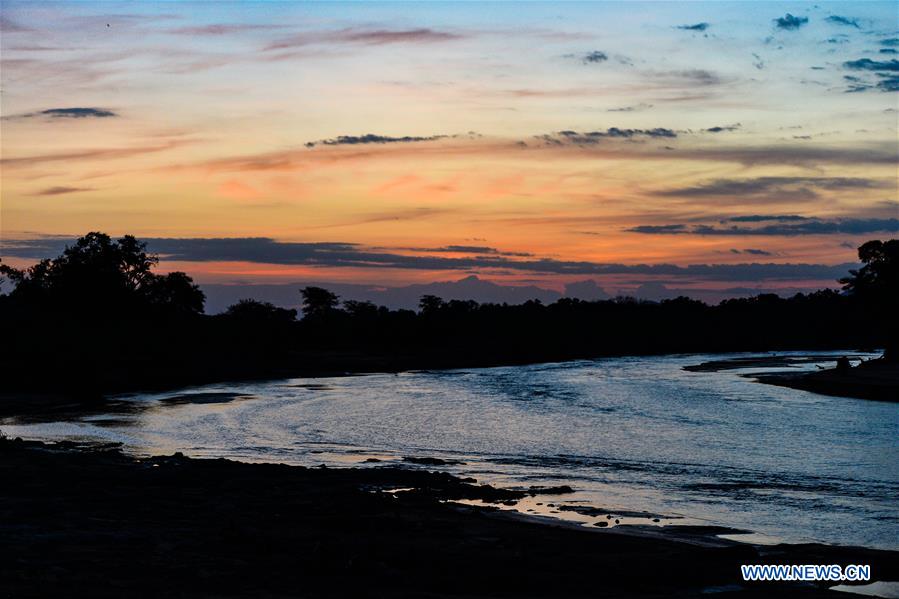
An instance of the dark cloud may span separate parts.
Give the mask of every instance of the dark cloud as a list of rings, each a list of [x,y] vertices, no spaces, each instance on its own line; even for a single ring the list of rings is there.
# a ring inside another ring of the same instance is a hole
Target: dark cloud
[[[116,113],[107,109],[92,107],[68,107],[66,108],[53,108],[35,112],[17,115],[13,115],[5,118],[16,119],[33,118],[64,119],[71,118],[75,119],[92,118],[107,118],[120,116]]]
[[[842,16],[834,15],[826,18],[825,20],[832,23],[842,25],[853,27],[859,29],[860,27],[857,19]]]
[[[845,274],[849,268],[856,268],[855,264],[824,265],[818,264],[695,264],[684,266],[669,264],[627,264],[566,261],[543,258],[521,260],[503,256],[444,257],[440,256],[412,256],[371,250],[354,243],[332,242],[301,243],[276,241],[269,238],[145,238],[150,251],[159,253],[164,260],[188,262],[237,261],[258,263],[331,267],[382,268],[455,271],[481,269],[503,269],[508,271],[566,275],[613,275],[620,274],[680,277],[712,281],[754,281],[772,279],[835,279]],[[74,242],[71,238],[44,237],[24,240],[4,240],[0,250],[1,255],[28,258],[52,257],[59,254],[66,245]]]
[[[730,217],[721,221],[722,223],[731,222],[794,222],[814,220],[808,217],[797,215],[742,215],[738,216]]]
[[[835,177],[760,177],[749,179],[719,179],[701,185],[658,191],[656,195],[671,197],[732,197],[737,198],[752,197],[756,199],[765,196],[773,200],[789,199],[794,200],[807,200],[818,198],[818,190],[873,189],[887,188],[894,183],[864,178]]]
[[[291,49],[315,44],[332,43],[344,43],[366,45],[384,45],[402,43],[406,44],[443,42],[456,40],[465,37],[459,34],[439,31],[427,28],[405,29],[369,29],[348,28],[340,30],[325,32],[309,32],[296,35],[276,42],[263,49],[267,51]]]
[[[695,23],[697,24],[687,25],[682,25],[676,26],[676,29],[691,31],[696,31],[703,32],[707,30],[710,26],[710,24],[706,22]]]
[[[550,145],[575,145],[586,146],[598,144],[603,140],[608,139],[659,138],[677,138],[677,132],[666,128],[642,129],[622,129],[615,126],[604,131],[580,132],[566,130],[534,137]]]
[[[56,186],[54,187],[47,188],[33,194],[39,196],[54,196],[94,190],[91,188],[85,188],[62,186]]]
[[[582,57],[582,61],[586,64],[593,63],[599,63],[607,61],[608,57],[606,53],[599,51],[593,51],[586,54]]]
[[[684,234],[690,232],[686,225],[680,224],[668,224],[664,225],[641,225],[632,227],[626,230],[630,232],[648,234]]]
[[[844,62],[843,66],[848,69],[873,73],[878,79],[870,82],[849,76],[845,77],[852,82],[847,92],[860,92],[875,88],[885,92],[899,91],[899,60],[895,59],[880,61],[864,58],[856,60]]]
[[[450,137],[446,135],[436,135],[423,137],[419,136],[412,136],[394,137],[372,134],[367,134],[359,136],[339,136],[335,138],[319,140],[312,142],[307,142],[305,146],[311,148],[317,145],[330,145],[328,146],[343,145],[378,144],[403,143],[407,143],[433,141]]]
[[[879,53],[884,54],[891,54],[889,55],[895,54],[899,54],[899,50],[894,49],[890,48],[883,48],[879,50]]]
[[[706,236],[785,236],[851,234],[858,235],[876,233],[899,233],[899,219],[894,218],[886,219],[864,219],[820,220],[815,219],[794,223],[784,223],[754,227],[737,226],[723,227],[708,225],[695,225],[688,227],[681,225],[638,226],[625,230],[632,233],[655,234],[684,234]]]
[[[899,38],[888,38],[880,41],[880,44],[884,46],[899,46]]]
[[[730,252],[736,254],[744,254],[762,256],[771,256],[775,254],[761,249],[745,248],[747,249],[731,249]]]
[[[783,17],[774,19],[777,28],[787,30],[796,30],[808,23],[809,19],[806,17],[797,17],[788,13]]]
[[[899,60],[893,59],[886,61],[877,61],[866,58],[844,62],[843,67],[854,70],[879,71],[885,71],[894,72],[899,71]]]
[[[895,91],[899,91],[899,76],[891,76],[885,78],[878,82],[877,87],[883,91],[891,92]]]
[[[729,132],[737,130],[741,128],[741,123],[736,123],[736,124],[724,126],[716,126],[708,128],[701,130],[704,132],[712,133]]]
[[[479,255],[489,255],[506,256],[529,257],[534,255],[526,252],[512,252],[502,251],[496,248],[485,246],[455,245],[450,245],[446,246],[430,248],[420,247],[385,248],[388,249],[401,250],[428,253],[461,253]]]

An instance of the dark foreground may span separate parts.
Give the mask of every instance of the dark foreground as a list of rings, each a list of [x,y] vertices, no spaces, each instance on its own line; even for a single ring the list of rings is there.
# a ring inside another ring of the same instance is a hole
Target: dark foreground
[[[524,492],[496,489],[440,473],[393,467],[335,470],[190,459],[178,456],[134,460],[111,448],[90,448],[4,440],[0,448],[0,597],[519,597],[690,596],[714,591],[717,596],[848,596],[826,590],[828,586],[741,582],[740,563],[870,564],[875,580],[899,580],[899,561],[895,552],[813,545],[794,545],[763,548],[724,541],[701,529],[675,535],[659,534],[660,528],[580,529],[529,522],[486,508],[463,507],[443,500],[462,498],[512,502]]]

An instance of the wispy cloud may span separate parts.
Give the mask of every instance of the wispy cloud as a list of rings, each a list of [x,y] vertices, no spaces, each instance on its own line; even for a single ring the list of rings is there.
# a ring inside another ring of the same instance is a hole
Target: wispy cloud
[[[608,109],[607,112],[633,112],[647,110],[653,107],[653,104],[643,103],[638,104]]]
[[[732,222],[797,222],[801,221],[812,220],[811,218],[799,215],[740,215],[723,219],[721,223]]]
[[[859,235],[877,233],[899,233],[899,219],[872,219],[819,220],[815,219],[804,220],[800,222],[765,225],[757,227],[736,226],[724,227],[709,225],[643,225],[627,228],[626,232],[661,235],[737,236],[786,236],[848,234]]]
[[[251,31],[265,31],[285,28],[287,26],[274,24],[224,23],[226,24],[210,24],[198,26],[194,26],[182,27],[169,30],[167,33],[179,35],[198,36],[208,35],[211,36],[221,36]]]
[[[894,182],[864,178],[838,177],[759,177],[748,179],[720,179],[699,185],[658,191],[656,195],[674,197],[685,197],[744,198],[751,197],[756,200],[762,199],[799,201],[817,199],[820,190],[879,189],[890,187]]]
[[[54,196],[88,191],[92,191],[94,188],[84,187],[56,186],[47,188],[35,193],[36,196]]]
[[[537,136],[537,139],[548,145],[571,145],[586,146],[598,144],[605,139],[660,138],[677,138],[677,131],[665,128],[641,129],[625,129],[613,127],[602,131],[579,132],[568,130]]]
[[[710,26],[710,24],[706,22],[701,22],[694,24],[688,24],[676,26],[676,29],[691,31],[695,31],[702,32],[706,31]]]
[[[857,29],[861,29],[857,19],[837,15],[833,15],[826,18],[825,20],[832,23],[852,27]]]
[[[115,112],[106,108],[88,107],[68,107],[64,108],[52,108],[34,112],[8,116],[3,118],[11,119],[43,118],[47,120],[68,119],[109,118],[120,116]]]
[[[734,124],[725,126],[715,126],[701,130],[704,132],[712,133],[731,132],[740,129],[742,125],[739,122]]]
[[[80,160],[104,160],[119,159],[134,156],[165,151],[183,145],[184,141],[171,141],[167,143],[149,146],[106,148],[73,151],[14,157],[6,157],[0,158],[0,164],[8,167],[29,166],[55,162],[66,162]]]
[[[448,138],[448,135],[416,136],[406,136],[396,137],[372,134],[371,133],[358,136],[346,136],[344,135],[333,138],[307,142],[303,145],[310,148],[320,145],[334,146],[345,145],[409,143],[432,141]]]
[[[306,32],[276,41],[266,46],[264,50],[269,51],[284,50],[316,44],[340,43],[378,46],[392,44],[426,44],[453,41],[465,38],[463,34],[436,30],[428,28],[400,29],[374,29],[346,28],[341,30],[329,31]]]

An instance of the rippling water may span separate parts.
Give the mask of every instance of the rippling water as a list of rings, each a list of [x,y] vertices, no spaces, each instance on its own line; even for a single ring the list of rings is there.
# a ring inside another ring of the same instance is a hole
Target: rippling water
[[[636,510],[750,530],[771,541],[816,541],[899,549],[899,404],[830,397],[756,383],[740,374],[771,369],[692,373],[681,367],[734,354],[620,358],[514,367],[307,379],[206,386],[171,393],[138,395],[124,398],[133,411],[55,423],[2,425],[5,433],[33,438],[83,438],[119,441],[134,453],[171,453],[305,464],[347,465],[371,458],[390,460],[412,455],[464,461],[447,469],[502,486],[568,484],[578,492],[558,500],[621,511]]]

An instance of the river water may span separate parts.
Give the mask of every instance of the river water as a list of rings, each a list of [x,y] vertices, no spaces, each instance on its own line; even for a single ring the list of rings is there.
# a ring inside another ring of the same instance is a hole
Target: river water
[[[832,397],[757,383],[743,374],[784,370],[764,366],[715,372],[684,372],[683,366],[741,356],[741,354],[617,358],[511,367],[283,380],[196,387],[175,392],[125,396],[111,413],[39,423],[2,422],[5,434],[40,439],[84,439],[122,442],[126,450],[139,455],[182,452],[188,455],[309,465],[378,467],[364,460],[400,461],[405,457],[425,457],[462,462],[439,468],[504,486],[570,485],[575,494],[524,501],[515,508],[589,523],[597,518],[557,509],[561,505],[600,508],[624,523],[651,523],[651,518],[623,517],[636,510],[659,516],[660,524],[714,524],[752,531],[748,539],[760,542],[821,542],[899,549],[899,404]],[[832,365],[834,354],[802,354]],[[813,362],[789,366],[789,371],[817,368]]]

